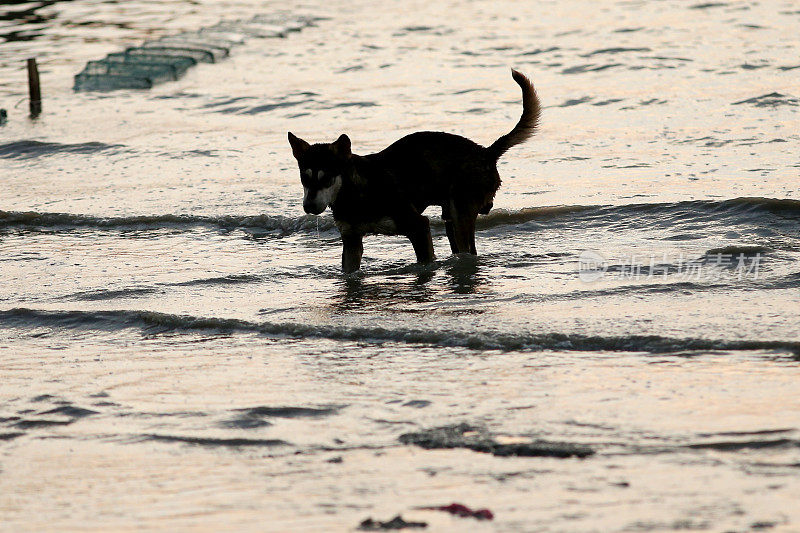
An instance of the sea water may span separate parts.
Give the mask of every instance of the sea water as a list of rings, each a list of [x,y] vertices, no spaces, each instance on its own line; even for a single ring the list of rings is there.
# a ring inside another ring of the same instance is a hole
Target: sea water
[[[424,521],[435,531],[799,530],[800,456],[800,148],[800,11],[793,2],[383,1],[272,2],[222,1],[107,2],[86,0],[5,5],[0,30],[0,105],[10,117],[0,129],[0,529],[11,531],[129,530],[350,531],[365,519]],[[340,273],[341,243],[329,212],[317,218],[302,213],[302,188],[285,132],[319,143],[349,134],[356,154],[376,152],[407,133],[422,130],[449,131],[488,145],[513,126],[522,109],[510,66],[531,76],[544,106],[541,127],[534,139],[509,151],[498,164],[503,183],[490,214],[478,220],[477,257],[451,257],[438,208],[430,208],[437,262],[417,267],[411,245],[402,237],[368,236],[361,273],[346,277]],[[143,90],[75,93],[72,79],[89,62],[159,38],[199,31],[216,23],[281,15],[319,18],[314,26],[276,38],[250,37],[218,63],[196,65],[180,79]],[[402,436],[463,423],[498,442],[592,451],[586,457],[499,456],[466,447],[423,449]],[[25,57],[40,61],[44,113],[35,121],[27,119]],[[492,510],[495,520],[485,522],[417,508],[455,503]]]

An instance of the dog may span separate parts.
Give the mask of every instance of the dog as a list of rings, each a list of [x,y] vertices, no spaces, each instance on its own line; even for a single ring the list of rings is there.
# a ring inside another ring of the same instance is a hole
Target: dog
[[[407,135],[380,152],[363,156],[352,154],[350,138],[343,133],[334,143],[310,144],[289,132],[288,139],[299,167],[301,180],[304,189],[303,206],[306,213],[318,215],[330,206],[343,243],[342,268],[346,274],[359,270],[363,251],[362,237],[367,234],[405,235],[411,240],[418,263],[429,263],[435,259],[428,217],[421,214],[431,205],[441,206],[447,236],[453,253],[477,254],[475,243],[475,225],[478,214],[487,214],[492,207],[495,194],[501,184],[496,162],[510,148],[525,141],[535,133],[540,119],[541,106],[533,85],[525,75],[512,69],[512,77],[522,90],[523,112],[515,127],[486,148],[464,137],[448,133],[424,131]]]

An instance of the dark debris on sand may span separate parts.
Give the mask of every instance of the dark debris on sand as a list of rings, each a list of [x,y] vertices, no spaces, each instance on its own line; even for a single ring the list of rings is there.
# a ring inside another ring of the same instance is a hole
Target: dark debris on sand
[[[358,530],[365,531],[382,531],[407,529],[419,529],[426,528],[428,524],[425,522],[409,522],[403,519],[400,514],[391,519],[391,520],[384,522],[379,521],[368,518],[360,523]]]
[[[416,445],[426,449],[443,449],[464,448],[483,453],[490,453],[496,456],[505,457],[515,456],[522,457],[544,457],[567,458],[574,457],[583,458],[594,454],[594,450],[588,446],[568,443],[538,440],[527,442],[508,444],[503,444],[496,441],[485,428],[471,425],[466,423],[439,427],[404,434],[399,437],[400,443]]]

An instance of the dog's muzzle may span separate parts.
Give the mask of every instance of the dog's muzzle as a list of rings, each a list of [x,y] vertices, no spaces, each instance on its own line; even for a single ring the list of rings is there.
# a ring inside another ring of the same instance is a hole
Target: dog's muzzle
[[[308,214],[318,215],[324,211],[327,206],[326,206],[324,202],[320,202],[318,196],[319,196],[318,191],[312,190],[304,186],[303,205],[304,211]]]
[[[306,213],[318,215],[324,211],[335,199],[341,185],[341,177],[337,176],[331,185],[325,188],[317,190],[311,189],[304,187],[303,206]]]
[[[315,202],[307,202],[306,200],[303,204],[304,211],[308,214],[312,214],[317,215],[321,214],[326,208],[327,206],[323,205],[319,205]]]

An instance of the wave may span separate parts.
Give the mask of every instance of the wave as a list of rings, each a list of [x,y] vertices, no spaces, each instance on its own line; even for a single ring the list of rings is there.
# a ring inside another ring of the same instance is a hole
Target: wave
[[[525,208],[517,210],[495,209],[488,214],[477,219],[476,224],[476,229],[486,229],[523,224],[538,220],[549,220],[574,216],[577,214],[596,211],[599,207],[595,206],[565,205],[567,206],[555,206],[535,207]],[[443,221],[436,219],[435,224],[443,226]]]
[[[288,442],[278,439],[227,438],[217,438],[190,436],[184,436],[160,434],[145,434],[140,436],[137,440],[146,440],[159,442],[178,443],[201,446],[218,447],[271,447],[290,446]]]
[[[570,205],[533,207],[516,210],[496,209],[477,219],[478,229],[506,228],[537,221],[609,224],[640,224],[642,218],[646,218],[648,224],[659,223],[666,225],[678,223],[707,221],[751,223],[759,226],[777,223],[797,223],[800,219],[800,200],[750,197],[719,201],[703,200],[663,203],[582,206]],[[283,235],[330,231],[336,227],[332,216],[247,215],[238,216],[234,215],[211,216],[171,214],[106,217],[80,214],[7,211],[0,211],[0,229],[16,227],[26,229],[72,229],[87,228],[115,230],[208,227],[218,229],[254,228]],[[432,226],[440,232],[443,228],[443,221],[437,217],[431,217]]]
[[[732,452],[744,450],[775,448],[800,448],[800,441],[795,439],[783,438],[778,439],[735,441],[708,442],[688,444],[683,447],[694,450],[702,450],[727,451]]]
[[[690,281],[673,281],[642,283],[604,288],[578,290],[557,294],[545,294],[519,297],[519,302],[530,303],[561,301],[575,301],[579,299],[590,298],[596,299],[609,296],[622,296],[631,295],[640,297],[648,294],[671,293],[694,293],[720,291],[724,291],[728,294],[737,291],[761,291],[795,289],[800,288],[800,273],[794,273],[771,279],[738,279],[735,274],[729,274],[725,277],[720,276],[719,281],[694,282]],[[645,279],[648,275],[646,266],[641,269],[641,276]],[[655,274],[654,278],[658,279],[661,274]]]
[[[66,300],[89,301],[97,301],[140,297],[164,292],[170,288],[181,287],[212,286],[223,286],[258,282],[280,276],[280,272],[270,274],[233,274],[229,275],[195,279],[171,283],[163,283],[150,286],[142,286],[117,289],[103,289],[84,291],[68,294],[59,298]]]
[[[42,327],[115,331],[131,328],[143,330],[150,334],[197,331],[259,333],[269,336],[299,338],[322,338],[334,340],[371,342],[377,343],[390,342],[448,347],[463,347],[476,350],[523,351],[592,351],[670,353],[686,353],[702,351],[739,351],[776,350],[800,355],[800,341],[762,340],[729,340],[694,338],[674,338],[655,335],[599,336],[559,333],[508,333],[485,331],[468,332],[460,331],[341,326],[316,324],[257,322],[235,319],[170,314],[150,311],[123,310],[101,311],[48,311],[23,308],[0,311],[0,327],[21,328]]]
[[[155,287],[136,287],[114,290],[83,291],[66,296],[66,299],[89,301],[95,301],[108,300],[122,298],[130,298],[142,296],[155,293],[160,291]]]
[[[103,217],[79,214],[0,211],[0,229],[16,227],[42,229],[109,229],[113,230],[179,228],[209,227],[219,229],[254,228],[286,234],[317,231],[328,231],[335,227],[333,218],[329,216],[318,217],[311,215],[296,217],[277,215],[229,216],[205,216],[172,214],[154,215],[143,215],[120,217]]]
[[[761,197],[741,197],[737,198],[719,201],[707,200],[701,200],[677,202],[673,204],[634,204],[629,207],[634,209],[645,210],[651,209],[655,206],[673,206],[685,209],[695,209],[699,211],[718,213],[736,213],[765,212],[775,214],[781,214],[796,217],[800,216],[800,200],[792,199],[781,199]]]
[[[730,245],[722,247],[707,250],[704,255],[707,258],[712,258],[719,255],[735,257],[738,256],[747,256],[768,254],[774,251],[772,248],[764,246],[754,245]]]
[[[130,151],[125,146],[114,144],[109,144],[98,142],[91,142],[71,144],[65,144],[53,142],[45,142],[33,140],[22,140],[4,144],[0,144],[0,158],[11,159],[29,159],[41,156],[62,153],[80,154],[79,155],[103,152],[119,153],[125,151]]]

